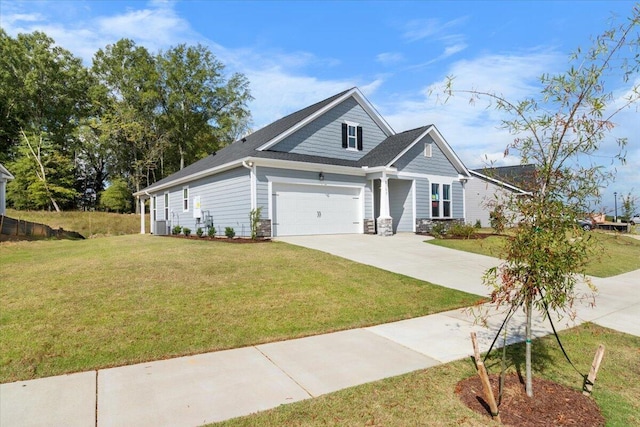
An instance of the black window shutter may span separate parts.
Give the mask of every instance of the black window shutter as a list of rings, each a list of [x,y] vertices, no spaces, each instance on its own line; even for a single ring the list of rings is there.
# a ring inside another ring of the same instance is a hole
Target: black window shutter
[[[348,127],[346,123],[342,123],[342,148],[347,148],[347,131]]]
[[[357,129],[357,150],[362,151],[363,149],[363,128],[360,126],[358,126]]]

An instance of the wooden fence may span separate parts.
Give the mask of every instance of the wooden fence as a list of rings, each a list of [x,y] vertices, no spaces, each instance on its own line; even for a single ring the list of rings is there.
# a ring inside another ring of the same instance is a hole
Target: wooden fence
[[[5,238],[2,240],[19,240],[33,238],[56,238],[79,239],[85,239],[79,233],[62,229],[53,229],[47,225],[11,218],[0,214],[0,237]]]

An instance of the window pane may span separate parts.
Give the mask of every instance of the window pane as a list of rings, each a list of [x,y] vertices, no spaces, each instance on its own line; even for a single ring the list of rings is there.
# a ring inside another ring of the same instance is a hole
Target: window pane
[[[431,186],[431,198],[432,202],[431,209],[431,214],[432,218],[439,217],[440,215],[440,203],[439,189],[440,185],[438,184],[432,183]]]
[[[443,200],[449,200],[451,199],[450,194],[450,185],[444,184],[443,187]]]
[[[347,144],[348,148],[356,148],[357,144],[357,128],[354,126],[349,125],[348,128]]]
[[[450,217],[451,215],[450,208],[451,202],[447,201],[444,201],[443,204],[443,216],[446,217]]]

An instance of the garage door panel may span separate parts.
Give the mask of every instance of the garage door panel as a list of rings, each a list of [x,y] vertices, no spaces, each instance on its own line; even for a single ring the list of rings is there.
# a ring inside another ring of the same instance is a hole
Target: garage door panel
[[[310,185],[276,184],[273,191],[274,221],[274,235],[332,234],[345,233],[361,233],[360,206],[360,189],[352,187],[340,187],[321,185]]]

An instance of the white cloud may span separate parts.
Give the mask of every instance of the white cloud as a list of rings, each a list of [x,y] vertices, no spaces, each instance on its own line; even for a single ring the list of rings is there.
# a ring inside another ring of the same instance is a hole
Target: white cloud
[[[514,138],[507,131],[499,128],[503,116],[492,108],[487,108],[487,104],[480,101],[473,105],[469,105],[470,95],[459,93],[444,103],[443,91],[445,79],[427,85],[413,96],[408,95],[403,99],[382,104],[381,110],[394,129],[400,131],[434,123],[465,164],[472,168],[484,166],[489,160],[499,165],[509,165],[518,163],[518,159],[513,155],[505,157],[503,153],[506,147]],[[528,54],[512,55],[488,55],[469,60],[463,60],[453,63],[445,73],[454,76],[454,88],[459,90],[474,89],[492,91],[499,93],[508,99],[517,100],[538,92],[536,84],[538,75],[553,68],[562,57],[551,52],[532,52]]]
[[[444,22],[434,18],[430,19],[424,19],[412,20],[406,23],[403,34],[404,38],[411,42],[420,40],[431,37],[440,38],[444,37],[446,33],[449,29],[457,27],[463,24],[467,21],[468,17],[463,17]]]
[[[315,77],[294,74],[283,71],[280,67],[264,68],[259,67],[254,69],[242,70],[251,82],[251,88],[254,99],[250,105],[253,116],[254,131],[276,120],[297,110],[313,104],[357,85],[366,96],[371,95],[382,83],[381,78],[368,83],[352,80],[321,80]]]
[[[77,55],[88,65],[96,51],[123,38],[129,38],[153,52],[184,42],[196,42],[197,37],[192,30],[189,23],[176,14],[172,2],[162,1],[151,1],[146,8],[137,10],[128,10],[123,13],[86,19],[83,11],[73,10],[68,13],[75,17],[63,23],[50,23],[50,17],[45,13],[48,3],[42,3],[43,13],[20,13],[19,4],[14,4],[9,9],[3,3],[2,26],[11,35],[41,31],[55,40],[57,44]]]
[[[467,44],[463,43],[458,43],[453,45],[445,47],[445,49],[442,57],[445,58],[453,55],[457,53],[462,51],[467,48]]]
[[[388,65],[393,64],[395,64],[401,62],[404,60],[404,56],[400,53],[396,52],[383,52],[385,53],[381,53],[376,56],[376,61],[382,64]]]

